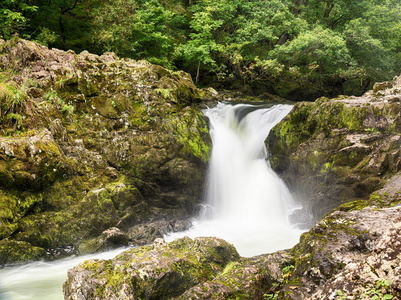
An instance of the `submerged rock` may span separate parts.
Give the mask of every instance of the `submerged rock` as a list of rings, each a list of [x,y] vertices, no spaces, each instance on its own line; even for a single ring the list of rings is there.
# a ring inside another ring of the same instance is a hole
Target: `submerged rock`
[[[0,184],[0,239],[2,244],[12,246],[16,240],[42,249],[41,253],[53,253],[52,249],[67,247],[72,249],[101,237],[102,232],[112,227],[127,232],[130,227],[160,220],[183,219],[196,213],[201,196],[209,149],[209,139],[207,125],[198,106],[202,99],[190,76],[183,72],[173,72],[147,62],[118,58],[114,53],[106,53],[100,56],[85,51],[79,54],[48,48],[25,40],[13,39],[0,45]]]

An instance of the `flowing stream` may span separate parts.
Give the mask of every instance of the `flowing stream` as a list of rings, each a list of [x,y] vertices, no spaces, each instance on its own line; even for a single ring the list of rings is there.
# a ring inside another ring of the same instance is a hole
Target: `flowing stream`
[[[110,251],[97,254],[70,257],[56,261],[50,262],[39,261],[19,266],[0,269],[0,300],[63,300],[62,286],[67,277],[67,270],[86,260],[95,258],[104,259],[110,259],[128,248],[121,248]]]
[[[194,222],[194,226],[191,230],[166,236],[167,242],[179,237],[214,236],[221,237],[234,245],[242,256],[251,256],[291,247],[298,241],[301,230],[296,229],[288,220],[288,216],[297,206],[286,187],[269,166],[267,161],[268,155],[264,142],[271,128],[290,112],[292,105],[259,106],[244,104],[221,104],[204,112],[210,121],[210,129],[213,145],[205,203],[198,218]],[[52,262],[36,262],[20,266],[0,269],[0,300],[36,300],[63,300],[62,285],[66,278],[67,270],[90,258],[109,259],[126,249],[119,249],[95,255],[68,258]]]
[[[199,236],[215,236],[223,238],[234,245],[241,256],[253,256],[259,254],[272,252],[291,247],[298,242],[301,231],[289,222],[288,218],[293,210],[299,208],[285,185],[270,167],[267,161],[268,155],[264,142],[271,128],[286,116],[293,107],[287,104],[271,105],[229,104],[219,103],[215,108],[209,109],[204,112],[210,121],[210,133],[213,145],[209,168],[209,176],[205,202],[199,217],[193,222],[194,226],[190,230],[165,236],[167,242],[184,235],[193,238]]]

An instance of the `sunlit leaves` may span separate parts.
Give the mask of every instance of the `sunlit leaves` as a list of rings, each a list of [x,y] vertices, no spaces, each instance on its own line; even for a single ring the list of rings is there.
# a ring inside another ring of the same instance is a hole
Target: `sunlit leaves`
[[[301,66],[305,69],[307,73],[317,72],[321,74],[330,74],[342,71],[352,65],[353,61],[347,47],[345,39],[339,34],[329,29],[324,29],[318,26],[312,30],[300,33],[294,40],[287,44],[277,48],[272,52],[271,56],[282,62],[289,67],[294,66]]]
[[[6,38],[10,38],[13,33],[18,33],[25,27],[28,20],[25,15],[26,12],[32,12],[36,11],[39,7],[32,5],[28,5],[19,1],[15,0],[3,0],[0,4],[0,37]]]

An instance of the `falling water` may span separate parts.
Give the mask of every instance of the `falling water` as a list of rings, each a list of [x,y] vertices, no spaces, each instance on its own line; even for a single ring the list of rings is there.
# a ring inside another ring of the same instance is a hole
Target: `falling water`
[[[185,232],[172,234],[164,238],[169,241],[178,237],[215,236],[220,237],[234,244],[240,254],[244,256],[251,256],[263,253],[267,253],[293,246],[298,241],[301,231],[297,229],[289,222],[288,217],[291,212],[298,207],[285,185],[270,167],[267,161],[268,155],[264,142],[271,128],[288,114],[293,106],[283,104],[271,106],[258,106],[246,104],[238,104],[234,105],[219,103],[216,108],[209,109],[204,112],[210,121],[210,133],[213,145],[209,169],[209,177],[206,195],[206,200],[199,217],[194,221],[194,227]]]

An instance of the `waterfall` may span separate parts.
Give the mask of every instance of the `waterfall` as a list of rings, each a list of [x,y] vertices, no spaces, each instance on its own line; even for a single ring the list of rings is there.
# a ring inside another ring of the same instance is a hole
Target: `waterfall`
[[[189,231],[168,235],[164,238],[169,241],[186,235],[190,237],[203,236],[216,236],[225,239],[234,245],[242,256],[251,256],[263,253],[267,253],[293,246],[298,241],[301,231],[292,226],[288,219],[289,214],[298,207],[285,185],[270,167],[267,160],[268,155],[264,142],[271,128],[286,116],[293,107],[287,104],[270,105],[228,104],[220,103],[214,108],[204,111],[210,122],[210,133],[213,144],[209,167],[208,183],[206,189],[206,197],[199,216],[194,222],[194,226]]]
[[[194,227],[189,231],[174,234],[164,237],[168,241],[186,235],[190,237],[203,236],[215,236],[223,238],[233,244],[242,256],[251,256],[291,247],[297,242],[302,231],[293,227],[288,220],[288,215],[296,208],[296,203],[284,184],[272,170],[267,161],[268,155],[264,142],[271,128],[290,112],[292,105],[257,105],[241,104],[233,105],[220,103],[215,107],[204,112],[210,121],[210,132],[213,144],[205,201],[199,217],[194,221]],[[0,299],[5,300],[63,299],[62,286],[68,269],[89,258],[111,258],[125,249],[118,249],[109,252],[93,255],[69,258],[53,262],[36,262],[25,265],[0,269]]]

